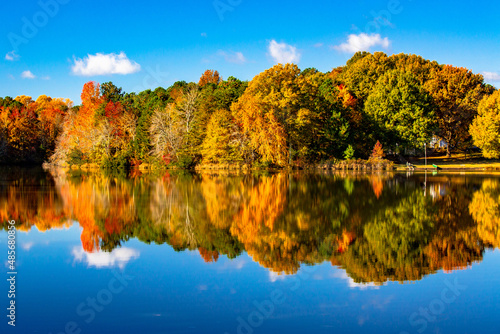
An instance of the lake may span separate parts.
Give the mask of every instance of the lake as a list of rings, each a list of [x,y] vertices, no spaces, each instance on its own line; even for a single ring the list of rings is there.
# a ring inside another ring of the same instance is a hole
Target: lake
[[[112,175],[16,168],[0,168],[0,249],[5,277],[11,278],[8,258],[9,222],[15,220],[15,299],[7,296],[12,282],[2,279],[2,333],[251,333],[497,333],[500,292],[500,177],[496,175],[464,174],[433,174],[275,173],[262,172],[251,174],[169,172],[159,175]],[[15,328],[8,324],[8,309],[10,300],[15,300]]]

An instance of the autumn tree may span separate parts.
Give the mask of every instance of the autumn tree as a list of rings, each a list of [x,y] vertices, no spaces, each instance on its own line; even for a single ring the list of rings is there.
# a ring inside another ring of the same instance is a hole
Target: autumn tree
[[[383,149],[382,144],[378,141],[377,141],[373,149],[372,153],[370,157],[370,160],[379,161],[384,158],[385,155]]]
[[[92,81],[86,83],[83,88],[81,95],[82,104],[77,114],[75,122],[75,132],[72,138],[83,153],[87,155],[91,154],[97,143],[97,137],[100,135],[95,127],[96,120],[96,113],[100,105],[103,101],[100,92],[100,84]]]
[[[9,163],[32,162],[40,162],[40,157],[39,146],[40,142],[39,131],[40,124],[33,108],[22,107],[19,109],[2,108],[1,113],[1,117],[2,125],[0,125],[0,136],[4,138],[0,144],[5,156],[11,159]]]
[[[222,80],[217,70],[206,70],[202,75],[200,78],[198,85],[201,87],[205,86],[207,84],[213,84],[217,85]]]
[[[32,104],[34,103],[31,96],[22,95],[18,96],[14,99],[23,105],[27,108]]]
[[[298,106],[298,89],[295,82],[300,72],[297,66],[291,64],[283,65],[279,64],[255,77],[249,84],[248,88],[239,100],[233,106],[233,113],[243,132],[249,135],[252,148],[265,160],[282,166],[288,164],[292,144],[291,135],[292,124],[299,110]]]
[[[127,166],[130,162],[137,130],[137,117],[132,110],[127,110],[121,102],[123,97],[121,90],[109,82],[101,86],[97,83],[89,82],[84,85],[81,96],[82,104],[80,108],[70,110],[64,119],[63,130],[58,142],[55,154],[51,157],[51,161],[56,164],[60,164],[66,162],[70,164],[96,163],[100,166],[106,167],[119,168]],[[50,103],[47,98],[43,98],[43,103]]]
[[[490,94],[489,89],[484,83],[483,76],[479,74],[474,74],[470,70],[449,65],[445,65],[440,69],[433,70],[430,80],[425,83],[424,87],[432,97],[435,105],[436,117],[439,129],[436,134],[447,143],[447,156],[451,156],[452,149],[461,149],[468,145],[468,140],[470,139],[469,128],[474,118],[477,114],[477,108],[479,103],[485,94]]]
[[[267,161],[282,166],[291,164],[294,159],[312,160],[317,152],[325,151],[328,144],[324,142],[328,125],[333,115],[331,105],[322,93],[321,88],[324,81],[328,79],[325,75],[316,71],[309,71],[303,74],[296,65],[290,64],[283,65],[279,64],[254,78],[239,100],[233,104],[231,108],[235,118],[243,133],[249,136],[251,148],[259,155],[262,161]]]
[[[208,124],[206,136],[202,146],[203,161],[210,163],[220,163],[224,162],[237,161],[237,152],[232,145],[231,138],[231,134],[235,129],[233,128],[234,124],[230,111],[221,109],[213,113]]]
[[[185,167],[191,167],[196,161],[199,148],[204,138],[205,120],[199,108],[199,87],[193,83],[185,90],[176,106],[178,116],[185,138],[182,150],[181,165]]]
[[[372,54],[365,52],[358,52],[349,60],[346,67],[341,74],[341,78],[344,83],[350,92],[352,92],[356,98],[360,99],[362,102],[366,100],[374,87],[378,79],[388,71],[394,69],[394,65],[390,58],[383,52],[376,52]]]
[[[159,109],[154,112],[151,119],[151,123],[150,132],[153,149],[152,153],[158,158],[164,160],[167,164],[174,159],[178,161],[179,157],[180,151],[184,144],[186,132],[179,115],[174,104],[170,104],[164,109]]]
[[[479,103],[478,110],[478,114],[474,120],[470,128],[470,133],[472,136],[474,144],[482,150],[483,155],[487,158],[500,158],[500,91],[496,90],[491,96],[487,96]]]
[[[62,132],[63,122],[67,110],[73,106],[73,102],[69,99],[57,98],[52,98],[45,95],[40,95],[35,102],[36,106],[36,113],[40,121],[40,135],[41,147],[46,153],[46,158],[53,154],[56,144],[57,139]]]
[[[414,78],[423,86],[427,81],[431,79],[432,72],[436,70],[440,70],[442,66],[441,66],[435,61],[431,61],[427,60],[420,56],[412,54],[408,54],[400,53],[402,54],[393,55],[389,57],[393,64],[394,68],[402,72],[406,72],[411,73]]]
[[[8,138],[7,123],[6,119],[7,113],[3,111],[4,107],[0,107],[0,162],[2,162],[7,159],[8,145]]]
[[[109,128],[104,124],[99,124],[99,120],[98,110],[103,101],[100,91],[100,84],[91,81],[86,83],[83,88],[81,95],[82,104],[80,108],[68,112],[64,120],[62,135],[58,139],[55,152],[50,161],[56,164],[66,163],[71,155],[76,159],[75,163],[83,163],[84,161],[93,162],[102,158],[102,150],[103,142],[109,141]]]

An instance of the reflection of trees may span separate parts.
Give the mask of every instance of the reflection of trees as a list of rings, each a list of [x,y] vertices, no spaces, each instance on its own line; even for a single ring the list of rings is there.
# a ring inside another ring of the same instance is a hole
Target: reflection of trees
[[[387,207],[383,210],[371,221],[364,225],[362,237],[357,239],[345,254],[336,257],[333,263],[342,265],[356,282],[376,282],[381,283],[387,280],[396,280],[400,281],[420,279],[424,275],[443,269],[447,271],[465,268],[474,262],[482,259],[483,248],[482,243],[475,228],[475,223],[468,211],[468,205],[474,187],[453,182],[456,180],[446,180],[448,191],[440,196],[434,201],[429,197],[425,197],[423,192],[416,188],[412,194],[399,200],[396,205]],[[431,188],[443,188],[443,184],[430,184]]]
[[[470,212],[472,216],[477,223],[477,230],[483,242],[492,247],[500,248],[500,184],[498,179],[489,179],[484,181],[480,190],[475,193],[469,207]]]
[[[249,187],[248,181],[241,177],[231,176],[233,177],[227,177],[219,175],[212,175],[206,174],[202,176],[201,189],[206,202],[207,217],[211,224],[218,229],[226,229],[230,228],[234,218],[238,213],[242,204],[243,199],[246,195]]]
[[[167,244],[177,250],[197,250],[205,262],[216,262],[221,254],[233,258],[245,250],[255,261],[277,273],[295,274],[302,264],[312,265],[326,261],[342,267],[357,282],[375,282],[416,280],[439,269],[450,270],[464,268],[481,259],[485,245],[499,247],[498,225],[500,221],[500,186],[497,180],[442,176],[430,179],[425,188],[422,178],[389,175],[284,173],[257,175],[192,174],[180,172],[167,174],[162,177],[140,176],[129,178],[99,174],[53,173],[52,178],[43,173],[15,175],[0,185],[0,219],[14,219],[22,221],[21,229],[28,230],[34,225],[40,230],[69,226],[69,222],[77,221],[83,229],[81,237],[83,248],[90,252],[99,249],[110,251],[132,237],[147,243]]]
[[[294,241],[288,235],[274,231],[276,219],[282,214],[286,203],[287,181],[285,174],[276,174],[267,177],[257,178],[249,186],[248,195],[239,211],[234,217],[234,221],[231,228],[231,234],[237,237],[239,241],[243,243],[248,254],[265,266],[268,267],[279,263],[280,270],[287,271],[285,268],[294,266],[290,262],[290,250],[295,246]]]
[[[341,255],[341,261],[349,274],[358,282],[368,281],[381,282],[388,280],[411,280],[418,279],[421,275],[420,270],[423,266],[422,250],[429,240],[433,225],[435,208],[429,204],[430,200],[421,193],[415,191],[408,197],[401,199],[397,205],[384,208],[370,221],[364,225],[362,237],[348,249],[346,253]]]
[[[78,222],[83,229],[81,236],[82,245],[85,251],[91,252],[99,249],[101,240],[108,236],[118,235],[126,226],[132,224],[135,220],[135,204],[133,200],[131,188],[130,184],[121,182],[114,178],[110,178],[100,174],[93,174],[77,178],[69,179],[64,173],[55,178],[57,187],[64,203],[64,209],[67,217]]]
[[[469,213],[468,206],[471,199],[473,188],[464,184],[460,184],[460,180],[454,180],[448,184],[449,188],[446,195],[439,197],[436,203],[438,210],[438,215],[436,221],[436,227],[433,233],[432,239],[426,247],[425,252],[429,262],[429,266],[433,271],[442,268],[447,271],[456,269],[465,268],[474,262],[482,259],[483,248],[481,240],[478,235],[476,229],[476,224]]]
[[[0,168],[0,222],[5,228],[8,220],[16,220],[18,230],[27,231],[36,226],[38,230],[43,231],[54,228],[58,228],[69,227],[71,224],[66,217],[63,211],[63,204],[58,195],[52,178],[48,177],[39,169]]]

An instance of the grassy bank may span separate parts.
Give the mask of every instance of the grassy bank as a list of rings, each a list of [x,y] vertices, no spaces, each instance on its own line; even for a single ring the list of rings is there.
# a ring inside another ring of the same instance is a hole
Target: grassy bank
[[[425,163],[425,157],[415,158],[409,160],[411,164],[415,166],[415,170],[434,170],[433,165],[437,165],[441,170],[468,170],[472,171],[493,170],[500,170],[500,160],[490,159],[486,159],[481,156],[481,154],[474,154],[465,156],[464,154],[454,154],[450,157],[442,156],[437,156],[427,157],[427,166]],[[397,170],[406,170],[407,168],[405,164],[399,164],[395,166]]]

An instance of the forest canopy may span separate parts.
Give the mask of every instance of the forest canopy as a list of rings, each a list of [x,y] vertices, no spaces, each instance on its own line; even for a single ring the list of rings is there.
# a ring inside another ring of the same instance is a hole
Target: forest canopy
[[[463,68],[439,64],[416,55],[358,52],[344,65],[324,74],[313,67],[302,70],[293,64],[278,64],[258,75],[249,82],[230,77],[224,80],[216,70],[205,70],[198,83],[180,81],[165,89],[161,87],[136,93],[127,93],[112,83],[87,82],[83,88],[79,107],[66,99],[41,96],[34,101],[30,96],[0,97],[0,163],[40,163],[47,161],[55,165],[75,165],[92,164],[105,168],[123,168],[145,164],[168,167],[190,168],[200,164],[221,164],[234,163],[251,166],[299,167],[344,157],[368,159],[377,141],[388,153],[399,154],[409,150],[419,150],[434,138],[447,142],[447,155],[476,146],[483,150],[485,157],[500,157],[499,138],[500,103],[498,90],[485,83],[482,75]]]

